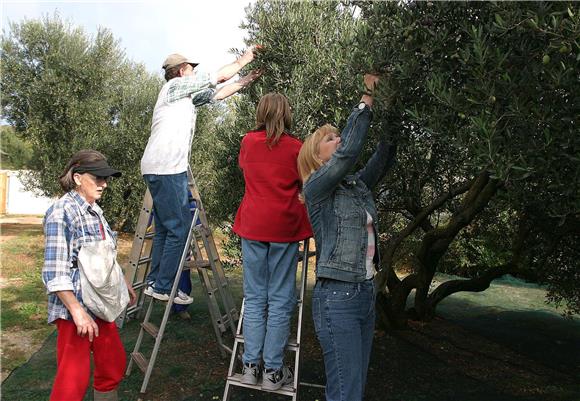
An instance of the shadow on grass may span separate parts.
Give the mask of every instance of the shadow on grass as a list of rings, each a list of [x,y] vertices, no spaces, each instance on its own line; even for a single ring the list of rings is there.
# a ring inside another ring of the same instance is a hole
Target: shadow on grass
[[[367,401],[420,401],[462,400],[468,401],[559,401],[580,399],[580,389],[576,382],[578,366],[574,366],[574,342],[563,344],[561,348],[546,348],[554,339],[550,330],[545,336],[528,332],[544,325],[554,327],[560,323],[541,314],[513,313],[499,313],[502,318],[494,322],[491,316],[480,314],[471,321],[464,316],[460,321],[452,322],[452,314],[445,319],[439,318],[428,324],[412,323],[408,330],[385,333],[376,333],[367,386]],[[184,321],[174,318],[170,319],[144,401],[178,401],[221,400],[229,361],[221,358],[209,319],[205,298],[201,296],[199,286],[195,285],[195,302],[188,308],[193,320]],[[55,335],[51,335],[38,353],[33,356],[28,363],[14,371],[3,384],[3,401],[47,400],[55,370]],[[324,370],[321,352],[312,327],[310,305],[308,293],[304,314],[301,381],[324,384]],[[143,376],[136,367],[130,376],[123,381],[120,387],[120,400],[137,400]],[[285,397],[234,388],[231,401],[263,400],[268,401],[289,400]],[[128,354],[133,348],[139,328],[138,322],[132,320],[120,331]],[[324,400],[324,391],[316,388],[300,387],[299,399],[306,401]],[[541,348],[560,355],[556,357],[560,362],[556,365],[545,363],[551,356],[541,356]],[[241,301],[239,276],[232,280],[236,302]],[[452,300],[460,311],[477,307],[461,300]],[[566,333],[577,328],[563,320],[561,330]],[[158,306],[154,312],[158,319],[163,311]],[[147,354],[150,350],[152,341],[144,347]],[[84,400],[92,401],[92,395],[88,394]]]

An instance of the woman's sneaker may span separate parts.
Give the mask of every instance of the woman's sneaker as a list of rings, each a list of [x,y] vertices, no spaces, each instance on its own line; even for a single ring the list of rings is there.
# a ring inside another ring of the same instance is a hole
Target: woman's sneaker
[[[256,385],[258,381],[259,368],[257,364],[253,364],[249,363],[248,364],[244,363],[242,374],[241,383],[243,384],[252,385]]]
[[[284,385],[289,384],[293,382],[293,372],[286,366],[281,367],[283,368],[277,369],[265,369],[263,374],[262,389],[269,391],[275,391],[279,389]]]

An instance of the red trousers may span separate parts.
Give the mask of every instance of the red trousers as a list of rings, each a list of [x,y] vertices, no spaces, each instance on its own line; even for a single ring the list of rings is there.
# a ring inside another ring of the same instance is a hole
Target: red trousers
[[[82,401],[89,385],[91,369],[90,359],[92,351],[94,363],[93,387],[98,391],[106,392],[116,389],[123,377],[126,363],[126,355],[116,326],[114,322],[109,323],[97,318],[95,321],[99,328],[99,336],[94,338],[92,343],[88,340],[88,336],[82,337],[77,334],[75,323],[71,320],[58,319],[56,323],[58,332],[57,339],[57,371],[51,395],[49,401]]]

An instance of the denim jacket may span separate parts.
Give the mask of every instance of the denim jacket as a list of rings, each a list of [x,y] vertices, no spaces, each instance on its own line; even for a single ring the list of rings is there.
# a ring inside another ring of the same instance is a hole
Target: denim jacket
[[[348,174],[356,162],[365,142],[372,117],[372,111],[362,102],[358,107],[354,108],[341,135],[341,144],[328,162],[310,176],[304,184],[303,191],[308,212],[315,236],[317,258],[316,273],[318,278],[326,278],[351,282],[363,282],[366,277],[366,258],[368,239],[366,211],[370,214],[373,220],[376,241],[378,216],[371,191],[394,163],[396,147],[383,140],[379,143],[375,152],[364,167],[354,174]],[[378,240],[375,261],[378,271]]]

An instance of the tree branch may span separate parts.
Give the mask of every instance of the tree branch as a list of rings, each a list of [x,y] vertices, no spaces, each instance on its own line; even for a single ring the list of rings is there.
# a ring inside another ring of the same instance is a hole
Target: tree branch
[[[515,265],[511,262],[506,264],[494,267],[487,270],[478,277],[470,279],[460,280],[453,280],[447,281],[439,285],[428,297],[428,301],[433,310],[439,302],[448,296],[454,293],[463,291],[480,292],[487,289],[492,281],[497,278],[514,271]]]

